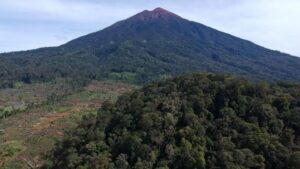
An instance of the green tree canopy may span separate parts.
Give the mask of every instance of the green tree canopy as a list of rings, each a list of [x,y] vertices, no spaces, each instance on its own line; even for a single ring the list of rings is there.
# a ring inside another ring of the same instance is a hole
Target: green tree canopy
[[[196,74],[176,78],[162,82],[149,85],[130,94],[124,94],[115,104],[105,103],[97,116],[86,117],[74,132],[68,135],[56,148],[44,168],[67,169],[81,168],[100,169],[118,168],[131,169],[159,169],[192,169],[196,168],[203,169],[213,168],[218,169],[284,169],[288,168],[293,169],[300,168],[299,158],[300,142],[299,129],[300,85],[276,84],[256,84],[226,76],[210,74]]]

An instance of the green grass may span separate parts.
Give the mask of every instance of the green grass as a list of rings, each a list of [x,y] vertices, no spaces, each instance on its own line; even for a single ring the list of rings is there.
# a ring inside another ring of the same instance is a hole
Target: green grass
[[[52,105],[46,104],[41,106],[43,112],[50,112],[50,113],[54,112],[59,113],[67,111],[71,109],[71,107],[67,105],[64,106],[60,105]]]
[[[26,85],[22,82],[16,82],[14,85],[15,88],[21,88]]]
[[[11,140],[13,141],[8,141],[3,143],[3,144],[0,145],[0,151],[1,149],[0,153],[2,157],[10,157],[10,158],[15,156],[26,149],[26,147],[24,146],[22,141],[18,140]]]

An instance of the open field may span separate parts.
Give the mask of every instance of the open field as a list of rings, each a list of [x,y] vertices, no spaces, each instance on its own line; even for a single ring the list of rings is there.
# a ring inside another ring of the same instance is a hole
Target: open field
[[[11,169],[19,169],[36,168],[43,163],[42,158],[54,145],[56,141],[60,139],[65,132],[73,128],[80,120],[82,116],[91,113],[96,113],[101,106],[101,103],[106,100],[115,101],[120,94],[131,91],[134,87],[126,84],[94,81],[84,88],[73,91],[69,90],[67,86],[63,87],[58,84],[41,84],[30,86],[26,85],[19,88],[11,89],[7,89],[4,91],[0,91],[2,103],[2,105],[8,106],[12,106],[11,103],[18,102],[26,103],[24,110],[21,110],[17,113],[2,119],[0,122],[0,168]],[[53,92],[60,94],[54,98],[51,97]],[[27,106],[29,102],[31,106]]]

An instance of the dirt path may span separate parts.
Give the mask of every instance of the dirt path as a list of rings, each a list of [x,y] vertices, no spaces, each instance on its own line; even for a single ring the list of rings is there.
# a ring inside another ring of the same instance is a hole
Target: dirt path
[[[72,114],[76,112],[67,111],[69,112],[57,113],[53,114],[43,117],[41,117],[37,123],[33,125],[31,130],[32,132],[32,134],[40,133],[40,132],[49,128],[50,127],[54,127],[55,124],[54,123],[59,120],[69,117]]]

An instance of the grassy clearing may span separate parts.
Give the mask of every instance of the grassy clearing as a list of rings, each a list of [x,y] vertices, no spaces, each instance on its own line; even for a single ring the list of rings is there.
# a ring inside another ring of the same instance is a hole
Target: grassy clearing
[[[75,127],[84,115],[92,113],[95,114],[101,106],[102,102],[106,100],[115,101],[120,94],[129,91],[136,87],[119,83],[94,81],[80,90],[73,92],[50,101],[44,100],[42,101],[38,100],[35,102],[36,106],[31,107],[19,113],[1,120],[0,121],[0,145],[10,143],[14,145],[8,152],[13,152],[7,154],[13,154],[8,158],[0,158],[0,168],[11,169],[25,169],[39,166],[43,163],[42,158],[46,153],[52,149],[56,141],[60,139],[64,134],[67,131]],[[20,85],[20,90],[10,89],[16,91],[11,93],[13,95],[23,95],[19,93],[24,91],[24,86]],[[34,90],[28,86],[25,86],[30,90]],[[18,97],[16,96],[11,96],[10,99]],[[44,93],[45,97],[50,94]],[[32,87],[36,87],[34,84]]]
[[[63,96],[71,93],[76,90],[67,80],[59,79],[54,81],[45,83],[26,84],[22,83],[17,83],[14,88],[0,89],[0,120],[14,115],[24,111],[29,110],[46,102],[51,99],[55,98],[59,98]]]
[[[14,106],[14,103],[23,102],[27,103],[26,104],[26,105],[33,104],[39,104],[47,100],[47,97],[53,94],[59,95],[63,95],[71,91],[72,87],[66,81],[61,79],[62,80],[57,80],[52,82],[44,83],[27,84],[23,84],[23,83],[13,88],[9,88],[0,90],[0,106]]]
[[[11,158],[15,156],[19,153],[26,149],[23,144],[22,141],[16,140],[13,140],[5,142],[0,145],[0,151],[1,157],[4,157]]]

